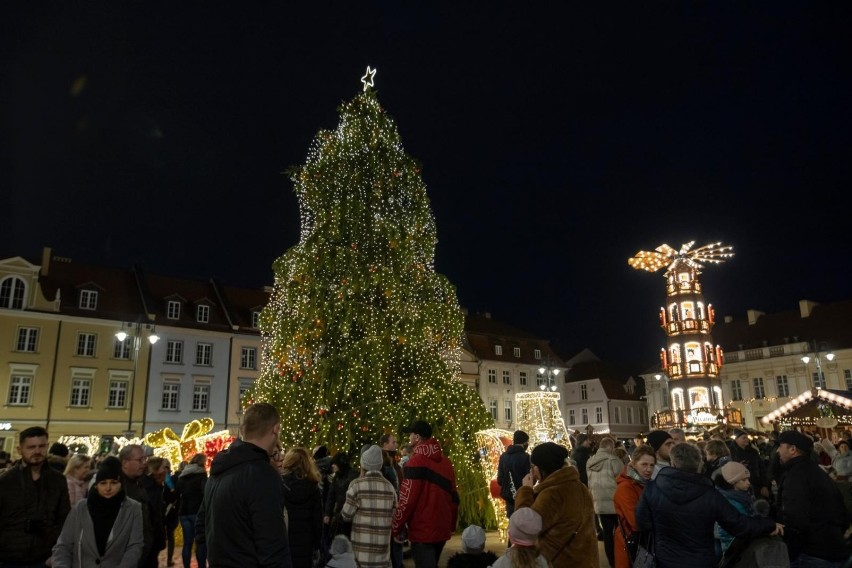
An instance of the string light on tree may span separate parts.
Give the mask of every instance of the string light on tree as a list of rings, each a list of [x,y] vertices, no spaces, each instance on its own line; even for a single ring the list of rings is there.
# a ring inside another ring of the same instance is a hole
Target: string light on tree
[[[355,455],[364,443],[375,443],[383,433],[398,433],[402,426],[416,419],[427,420],[455,467],[461,500],[460,521],[492,527],[496,520],[485,496],[487,485],[477,454],[475,432],[494,425],[476,393],[458,381],[464,320],[452,283],[434,270],[436,228],[418,163],[405,153],[394,121],[383,110],[373,89],[375,70],[369,67],[362,80],[364,91],[339,107],[340,122],[334,131],[322,130],[315,137],[304,164],[287,170],[300,205],[301,233],[299,243],[274,262],[275,283],[271,299],[259,318],[263,346],[260,376],[244,403],[264,401],[274,404],[282,414],[282,441],[285,447],[326,445],[332,452],[343,450]]]

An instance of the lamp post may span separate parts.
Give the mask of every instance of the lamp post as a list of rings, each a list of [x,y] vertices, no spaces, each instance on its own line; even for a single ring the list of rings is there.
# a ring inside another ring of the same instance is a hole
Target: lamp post
[[[538,387],[543,391],[550,390],[555,392],[557,388],[555,376],[556,378],[561,371],[557,368],[549,367],[549,366],[547,367],[540,367],[538,370],[541,375],[545,377],[545,382]]]
[[[813,344],[814,355],[812,357],[807,354],[801,357],[802,362],[806,365],[806,372],[808,372],[808,364],[812,359],[816,362],[817,376],[817,380],[813,386],[820,388],[826,388],[826,383],[825,376],[822,369],[821,362],[823,356],[829,362],[834,361],[835,355],[833,352],[829,351],[822,355],[815,341]]]
[[[127,429],[124,433],[125,437],[129,439],[133,436],[135,432],[132,425],[132,411],[134,399],[136,378],[137,378],[139,353],[141,345],[141,338],[143,331],[147,334],[147,339],[152,346],[159,340],[159,336],[155,332],[154,325],[149,323],[142,323],[140,319],[136,323],[127,322],[122,324],[122,329],[115,333],[115,337],[122,343],[131,335],[134,341],[133,352],[133,374],[130,383],[130,398],[128,404],[128,420]],[[125,329],[130,330],[129,334]]]

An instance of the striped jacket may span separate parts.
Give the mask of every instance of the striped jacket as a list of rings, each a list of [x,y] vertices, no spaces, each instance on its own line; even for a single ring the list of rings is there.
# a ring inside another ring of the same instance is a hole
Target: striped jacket
[[[357,478],[350,483],[346,496],[346,501],[341,512],[342,520],[352,521],[351,541],[354,553],[360,568],[387,568],[390,564],[390,545],[392,516],[397,503],[395,490],[392,484],[384,478],[380,471],[368,471],[361,477]]]

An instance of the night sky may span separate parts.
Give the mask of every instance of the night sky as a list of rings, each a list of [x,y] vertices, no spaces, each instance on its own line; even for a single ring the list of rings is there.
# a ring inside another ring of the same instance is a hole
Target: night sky
[[[303,2],[303,7],[203,2],[9,3],[0,8],[0,253],[36,257],[45,244],[74,260],[122,266],[140,262],[152,273],[218,279],[250,288],[273,283],[272,261],[299,240],[298,205],[284,169],[303,162],[316,131],[337,127],[336,106],[358,94],[366,65],[375,66],[378,99],[396,120],[406,151],[421,163],[438,228],[436,268],[456,284],[461,305],[548,338],[567,356],[586,346],[605,359],[653,364],[665,340],[656,315],[665,295],[662,275],[633,271],[625,261],[638,250],[696,240],[696,246],[720,240],[735,246],[736,258],[704,272],[705,294],[718,313],[743,318],[748,307],[770,312],[795,309],[802,298],[824,303],[852,298],[849,188],[852,177],[851,2],[646,2],[616,3]]]

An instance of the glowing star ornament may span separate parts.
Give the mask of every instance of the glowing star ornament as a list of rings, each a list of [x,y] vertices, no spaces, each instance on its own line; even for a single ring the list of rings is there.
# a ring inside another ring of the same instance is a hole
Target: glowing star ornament
[[[365,75],[360,79],[363,84],[363,90],[366,91],[368,87],[373,88],[374,86],[374,78],[377,71],[376,69],[372,69],[368,64]]]
[[[734,256],[733,247],[728,245],[724,245],[720,242],[708,244],[693,250],[691,250],[696,241],[691,241],[682,245],[678,251],[666,244],[662,244],[653,251],[638,251],[634,257],[628,259],[628,264],[635,269],[655,272],[664,267],[670,268],[676,262],[680,260],[693,268],[704,268],[703,263],[719,264]]]

